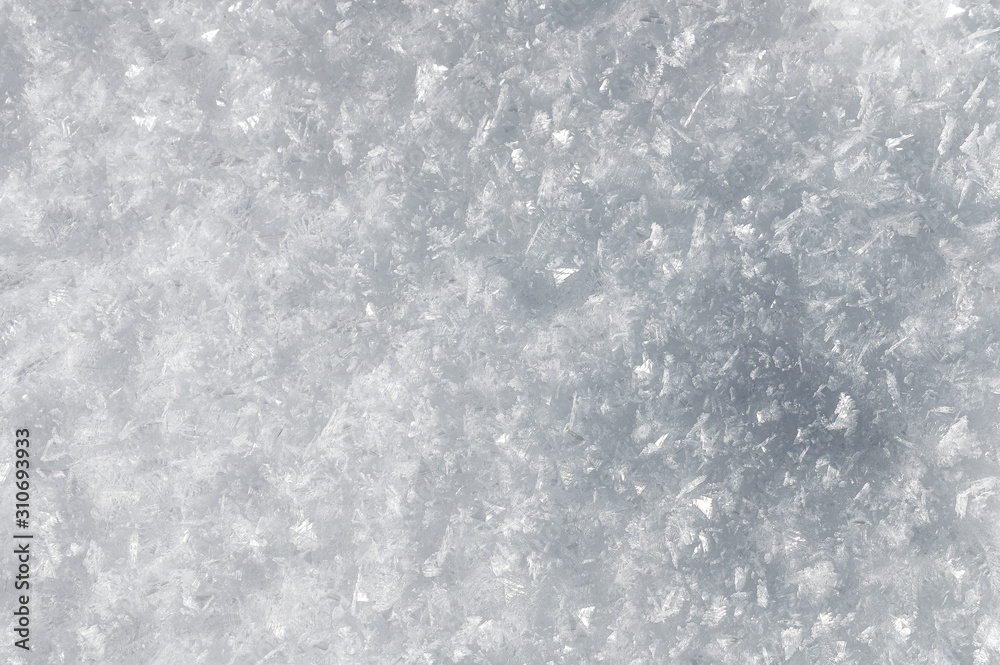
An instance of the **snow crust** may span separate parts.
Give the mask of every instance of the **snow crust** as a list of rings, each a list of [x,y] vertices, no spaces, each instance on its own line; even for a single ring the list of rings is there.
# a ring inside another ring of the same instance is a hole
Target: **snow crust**
[[[1000,662],[1000,468],[997,461],[1000,134],[997,116],[1000,12],[988,2],[831,1],[369,1],[241,0],[234,3],[4,0],[0,14],[0,415],[5,433],[30,426],[38,468],[32,522],[38,540],[37,663],[362,663],[855,664]],[[14,495],[10,464],[0,466],[4,496]]]

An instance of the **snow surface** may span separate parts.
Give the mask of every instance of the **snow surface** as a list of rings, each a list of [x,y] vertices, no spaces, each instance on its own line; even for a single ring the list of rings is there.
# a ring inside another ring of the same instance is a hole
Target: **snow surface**
[[[37,663],[379,664],[986,664],[1000,662],[1000,468],[998,461],[1000,226],[1000,10],[986,1],[724,0],[386,1],[0,0],[0,415],[8,440],[19,426],[33,429],[34,659]],[[5,506],[14,495],[10,465],[1,465]]]

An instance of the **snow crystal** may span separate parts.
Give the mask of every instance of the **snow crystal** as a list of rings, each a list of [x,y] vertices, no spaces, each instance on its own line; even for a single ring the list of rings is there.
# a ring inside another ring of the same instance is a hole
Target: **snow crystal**
[[[981,455],[980,445],[976,437],[971,434],[968,425],[968,418],[964,415],[948,428],[947,432],[942,436],[937,445],[937,452],[943,465],[951,465],[964,458],[975,458]]]
[[[830,562],[824,561],[804,569],[797,574],[795,578],[798,588],[799,597],[805,598],[815,603],[825,600],[833,590],[838,578],[834,565]]]
[[[857,426],[858,422],[858,412],[853,399],[850,395],[845,393],[840,395],[835,412],[835,420],[828,427],[832,430],[845,430],[847,434],[853,433]]]
[[[708,519],[712,519],[714,511],[712,497],[703,496],[694,500],[694,504]]]

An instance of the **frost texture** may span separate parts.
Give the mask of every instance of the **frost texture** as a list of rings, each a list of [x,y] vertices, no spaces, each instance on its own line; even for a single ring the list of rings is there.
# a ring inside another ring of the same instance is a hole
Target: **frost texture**
[[[32,521],[37,534],[36,660],[57,663],[778,663],[1000,663],[1000,466],[997,461],[1000,132],[997,115],[1000,13],[987,2],[718,1],[374,2],[237,1],[233,3],[3,0],[0,15],[0,253],[3,431],[32,427],[37,469]],[[14,478],[0,459],[6,498]]]

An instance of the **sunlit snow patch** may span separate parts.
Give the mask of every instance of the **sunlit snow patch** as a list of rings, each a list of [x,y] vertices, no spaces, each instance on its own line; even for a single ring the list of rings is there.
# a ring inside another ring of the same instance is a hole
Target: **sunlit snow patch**
[[[248,133],[251,129],[255,129],[258,123],[259,119],[259,115],[254,115],[247,118],[246,121],[237,122],[236,124],[245,132]]]
[[[899,137],[889,139],[885,141],[886,148],[891,149],[896,148],[898,151],[898,146],[904,141],[915,136],[912,134],[907,134]]]
[[[511,158],[514,165],[515,170],[518,171],[522,170],[526,165],[527,161],[524,155],[523,149],[517,148],[511,151]]]
[[[946,18],[951,18],[957,16],[963,15],[966,11],[965,9],[954,4],[950,4],[947,9],[946,14]]]
[[[649,444],[641,451],[640,456],[645,456],[656,452],[661,449],[669,437],[669,433],[661,435],[656,441]]]
[[[749,224],[742,225],[734,225],[734,232],[741,241],[745,242],[749,242],[754,239],[755,231],[753,226]]]
[[[650,244],[651,248],[656,249],[665,239],[666,235],[663,226],[656,223],[653,223],[650,228],[650,235],[648,241]]]
[[[835,411],[836,418],[827,428],[831,430],[845,430],[849,434],[853,433],[858,421],[858,410],[853,399],[850,395],[844,393],[839,396],[838,404]]]
[[[152,130],[155,125],[157,120],[156,116],[132,116],[133,121],[138,125],[148,130]]]
[[[578,271],[578,268],[558,268],[552,270],[553,275],[557,284],[562,284],[567,279]]]
[[[641,365],[636,366],[633,371],[637,378],[642,379],[648,379],[652,375],[654,367],[651,358],[646,357]]]
[[[568,130],[564,129],[551,134],[556,145],[560,147],[567,147],[573,138],[572,134]]]
[[[896,630],[900,637],[905,640],[909,638],[912,633],[911,623],[909,619],[905,617],[894,617],[893,623]]]
[[[712,519],[713,513],[713,501],[711,497],[703,496],[694,500],[693,504],[709,519]]]
[[[212,42],[215,38],[219,32],[219,29],[215,29],[206,32],[201,35],[202,39],[208,42]]]

